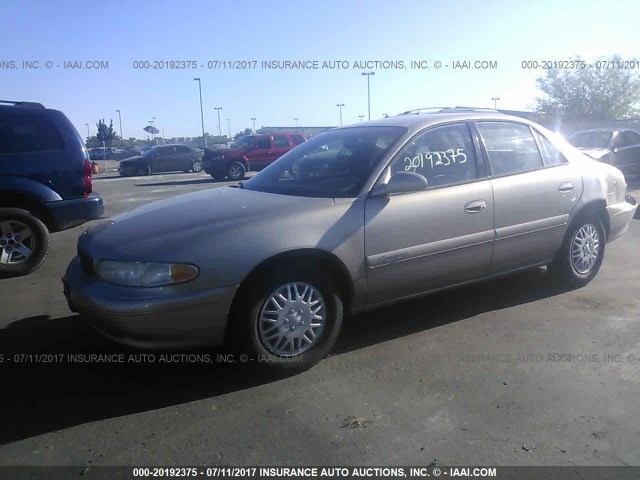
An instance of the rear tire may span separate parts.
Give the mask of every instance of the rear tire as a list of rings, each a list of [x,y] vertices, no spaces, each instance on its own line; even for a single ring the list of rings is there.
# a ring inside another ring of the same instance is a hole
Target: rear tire
[[[604,259],[606,239],[606,232],[600,220],[595,215],[581,215],[572,222],[564,241],[552,264],[548,265],[548,270],[564,283],[577,288],[585,286],[596,276]]]
[[[343,305],[337,289],[331,278],[324,272],[309,268],[292,267],[261,277],[245,289],[238,301],[236,310],[231,318],[235,321],[231,327],[235,332],[230,338],[241,346],[242,351],[261,366],[278,371],[303,371],[315,365],[330,352],[336,341],[341,327],[343,315]],[[277,295],[283,292],[283,298]],[[274,300],[280,304],[274,305]]]
[[[37,269],[43,262],[48,252],[48,229],[40,220],[32,215],[26,210],[14,208],[0,208],[0,276],[3,277],[27,275]]]
[[[246,174],[246,169],[243,163],[239,161],[232,161],[227,168],[227,174],[228,178],[232,181],[240,181],[244,179]]]
[[[139,165],[136,170],[137,175],[142,176],[146,176],[151,175],[152,171],[151,167],[147,164],[142,164],[144,165]]]

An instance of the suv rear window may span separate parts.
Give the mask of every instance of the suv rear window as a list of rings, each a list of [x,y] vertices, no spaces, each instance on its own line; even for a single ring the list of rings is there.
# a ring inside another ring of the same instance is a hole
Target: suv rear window
[[[52,122],[41,112],[36,113],[23,110],[4,109],[0,118],[0,154],[24,153],[51,150],[61,150],[64,146],[62,139]]]

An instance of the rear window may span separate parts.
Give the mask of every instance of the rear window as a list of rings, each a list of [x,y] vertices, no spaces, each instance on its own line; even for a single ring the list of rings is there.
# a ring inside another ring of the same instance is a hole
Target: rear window
[[[54,125],[42,112],[35,113],[27,110],[11,109],[4,109],[0,115],[0,154],[28,153],[42,151],[61,150],[65,147],[62,139]]]

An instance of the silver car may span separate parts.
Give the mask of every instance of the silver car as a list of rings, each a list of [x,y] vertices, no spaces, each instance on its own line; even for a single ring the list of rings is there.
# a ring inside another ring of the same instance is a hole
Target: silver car
[[[606,244],[625,232],[637,208],[634,198],[627,196],[624,175],[613,166],[593,161],[554,134],[529,121],[492,112],[450,109],[419,115],[408,114],[330,130],[293,149],[250,180],[233,187],[213,188],[146,205],[96,226],[79,236],[77,257],[72,260],[62,281],[70,309],[81,313],[99,331],[120,342],[142,347],[180,347],[222,343],[225,339],[240,347],[254,359],[265,359],[280,368],[307,368],[326,356],[339,334],[343,316],[447,288],[545,265],[559,278],[579,288],[593,279],[602,264]]]

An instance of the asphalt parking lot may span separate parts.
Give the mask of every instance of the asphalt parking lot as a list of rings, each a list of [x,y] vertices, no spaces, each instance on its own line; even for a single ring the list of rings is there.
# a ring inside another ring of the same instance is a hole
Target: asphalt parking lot
[[[0,309],[0,380],[0,465],[235,465],[403,465],[640,465],[637,433],[640,429],[638,382],[640,378],[640,300],[638,285],[640,220],[635,219],[626,235],[608,246],[603,267],[594,281],[584,289],[568,291],[555,284],[543,269],[479,285],[441,293],[347,319],[334,353],[311,370],[293,377],[272,377],[239,362],[225,362],[221,351],[192,352],[197,357],[173,356],[166,362],[115,345],[93,332],[82,318],[68,311],[59,278],[75,253],[76,238],[89,224],[52,236],[50,254],[41,268],[28,277],[0,280],[4,308]],[[93,188],[104,196],[107,217],[149,202],[191,191],[222,186],[203,174],[177,174],[124,178],[108,173],[96,176]],[[78,360],[89,354],[123,354],[137,362],[86,362]],[[53,357],[66,359],[58,363],[39,363]]]

